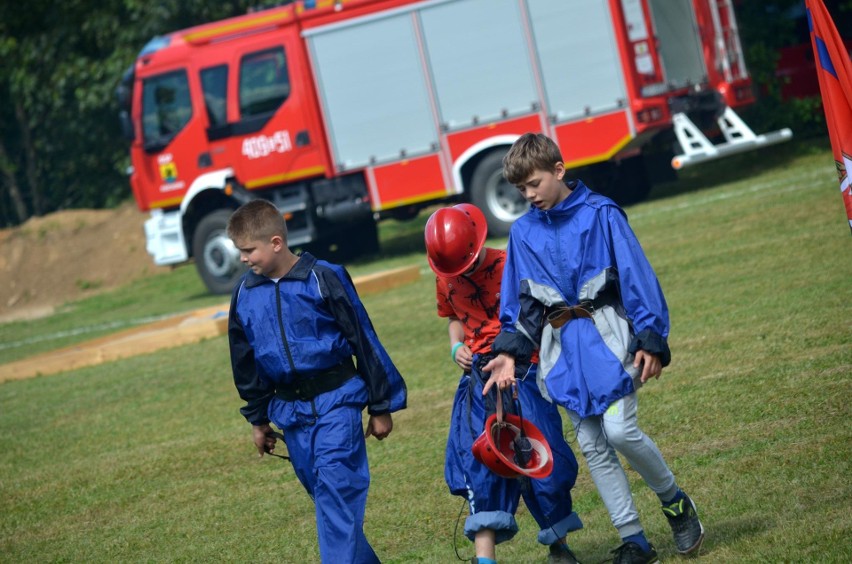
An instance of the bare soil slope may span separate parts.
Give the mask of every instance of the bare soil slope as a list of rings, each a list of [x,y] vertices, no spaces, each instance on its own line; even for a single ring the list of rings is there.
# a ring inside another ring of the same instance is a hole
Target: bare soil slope
[[[131,201],[113,210],[67,210],[32,219],[19,227],[0,230],[0,322],[49,315],[57,306],[123,285],[141,277],[167,272],[169,267],[156,267],[146,251],[143,224],[149,215],[140,212]]]

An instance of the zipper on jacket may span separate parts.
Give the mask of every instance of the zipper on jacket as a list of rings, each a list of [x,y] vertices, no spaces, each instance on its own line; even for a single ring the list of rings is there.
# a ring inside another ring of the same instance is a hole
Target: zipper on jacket
[[[556,245],[556,259],[559,278],[555,281],[557,288],[565,299],[567,296],[565,290],[562,286],[565,280],[563,258],[561,247],[561,240],[559,232],[559,224],[552,224],[548,213],[546,210],[545,215],[546,215],[548,224],[553,226],[555,233],[554,237]]]
[[[281,305],[280,284],[280,280],[275,282],[276,300],[276,307],[277,317],[283,345],[294,377],[298,377],[298,373],[296,369],[286,336],[283,320]]]

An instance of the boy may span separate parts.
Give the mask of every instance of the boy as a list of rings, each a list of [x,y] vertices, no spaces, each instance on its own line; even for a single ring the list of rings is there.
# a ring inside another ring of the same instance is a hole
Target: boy
[[[445,460],[445,478],[451,492],[469,500],[471,514],[465,521],[465,535],[474,542],[476,554],[473,563],[491,564],[495,563],[495,545],[512,538],[519,529],[514,517],[521,494],[540,527],[538,542],[549,546],[549,562],[573,563],[577,561],[565,542],[566,533],[582,528],[581,520],[572,509],[571,491],[577,475],[577,461],[562,435],[562,421],[556,406],[544,400],[537,389],[534,364],[529,363],[529,354],[519,361],[515,371],[521,381],[518,401],[521,406],[520,414],[541,430],[551,447],[554,459],[553,473],[545,479],[509,479],[498,476],[475,459],[471,450],[474,441],[484,429],[487,417],[495,411],[496,391],[484,400],[481,389],[487,377],[481,369],[491,357],[491,345],[500,328],[498,313],[500,298],[500,283],[506,251],[483,247],[488,230],[482,211],[469,203],[437,210],[427,221],[425,234],[428,262],[435,273],[438,315],[447,319],[452,359],[463,371],[454,400]],[[504,392],[503,407],[514,413],[512,396]]]
[[[276,441],[270,421],[281,429],[296,475],[315,503],[320,556],[324,564],[380,562],[363,534],[363,523],[370,476],[364,439],[372,435],[382,441],[393,429],[391,413],[406,407],[406,385],[381,344],[345,268],[315,258],[307,253],[297,256],[288,249],[286,224],[274,204],[261,199],[248,202],[233,213],[226,229],[249,269],[233,292],[228,331],[234,380],[240,396],[247,404],[239,411],[252,424],[254,442],[260,456],[273,451]],[[363,433],[361,413],[366,405],[370,417]]]
[[[612,200],[590,191],[581,181],[562,182],[566,171],[557,145],[546,136],[527,133],[517,140],[504,158],[504,175],[533,206],[511,228],[502,288],[501,318],[502,330],[492,349],[500,355],[483,369],[494,370],[485,390],[496,384],[501,390],[514,384],[514,359],[530,342],[541,343],[539,376],[541,392],[567,409],[593,479],[623,542],[615,551],[615,563],[644,563],[657,561],[656,551],[644,535],[626,476],[615,452],[621,453],[662,501],[662,508],[672,528],[678,552],[689,555],[697,552],[705,535],[693,502],[679,487],[656,445],[637,426],[637,389],[650,378],[659,378],[662,368],[670,363],[668,310],[659,283],[621,209]]]

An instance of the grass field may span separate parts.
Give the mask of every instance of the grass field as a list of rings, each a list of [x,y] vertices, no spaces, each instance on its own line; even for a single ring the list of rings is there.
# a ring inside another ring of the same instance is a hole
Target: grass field
[[[852,330],[850,237],[827,141],[784,145],[685,171],[680,182],[655,188],[651,200],[626,211],[661,281],[672,313],[672,365],[640,392],[641,425],[657,442],[682,485],[697,502],[708,533],[700,560],[708,562],[852,562],[852,486],[850,482]],[[258,460],[230,376],[226,338],[222,338],[68,373],[0,384],[0,562],[318,562],[313,508],[288,464],[268,456]],[[383,225],[384,257],[351,265],[354,275],[418,263],[425,273],[419,281],[364,300],[379,334],[409,384],[409,408],[395,416],[395,429],[389,440],[368,443],[373,479],[367,511],[366,532],[383,562],[453,562],[473,555],[472,545],[455,532],[463,502],[449,495],[443,482],[443,451],[457,372],[449,360],[445,323],[434,314],[434,286],[422,253],[422,216],[413,222]],[[49,319],[0,325],[0,363],[86,339],[151,318],[224,301],[205,295],[191,266],[67,307]],[[586,528],[568,539],[583,563],[604,562],[619,541],[582,462],[574,500]],[[629,471],[644,527],[663,560],[678,560],[667,524],[651,491]],[[545,562],[546,550],[535,542],[536,525],[522,506],[519,536],[497,548],[500,562]]]

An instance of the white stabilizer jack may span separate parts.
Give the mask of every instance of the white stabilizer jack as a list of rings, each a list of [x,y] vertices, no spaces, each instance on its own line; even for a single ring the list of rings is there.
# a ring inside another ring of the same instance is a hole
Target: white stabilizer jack
[[[672,115],[674,131],[683,152],[672,159],[672,167],[677,170],[698,163],[716,159],[733,154],[744,152],[786,141],[792,138],[792,132],[788,127],[767,134],[756,135],[730,107],[726,107],[722,115],[717,121],[720,129],[726,141],[717,145],[713,144],[691,120],[683,113],[677,113]]]

